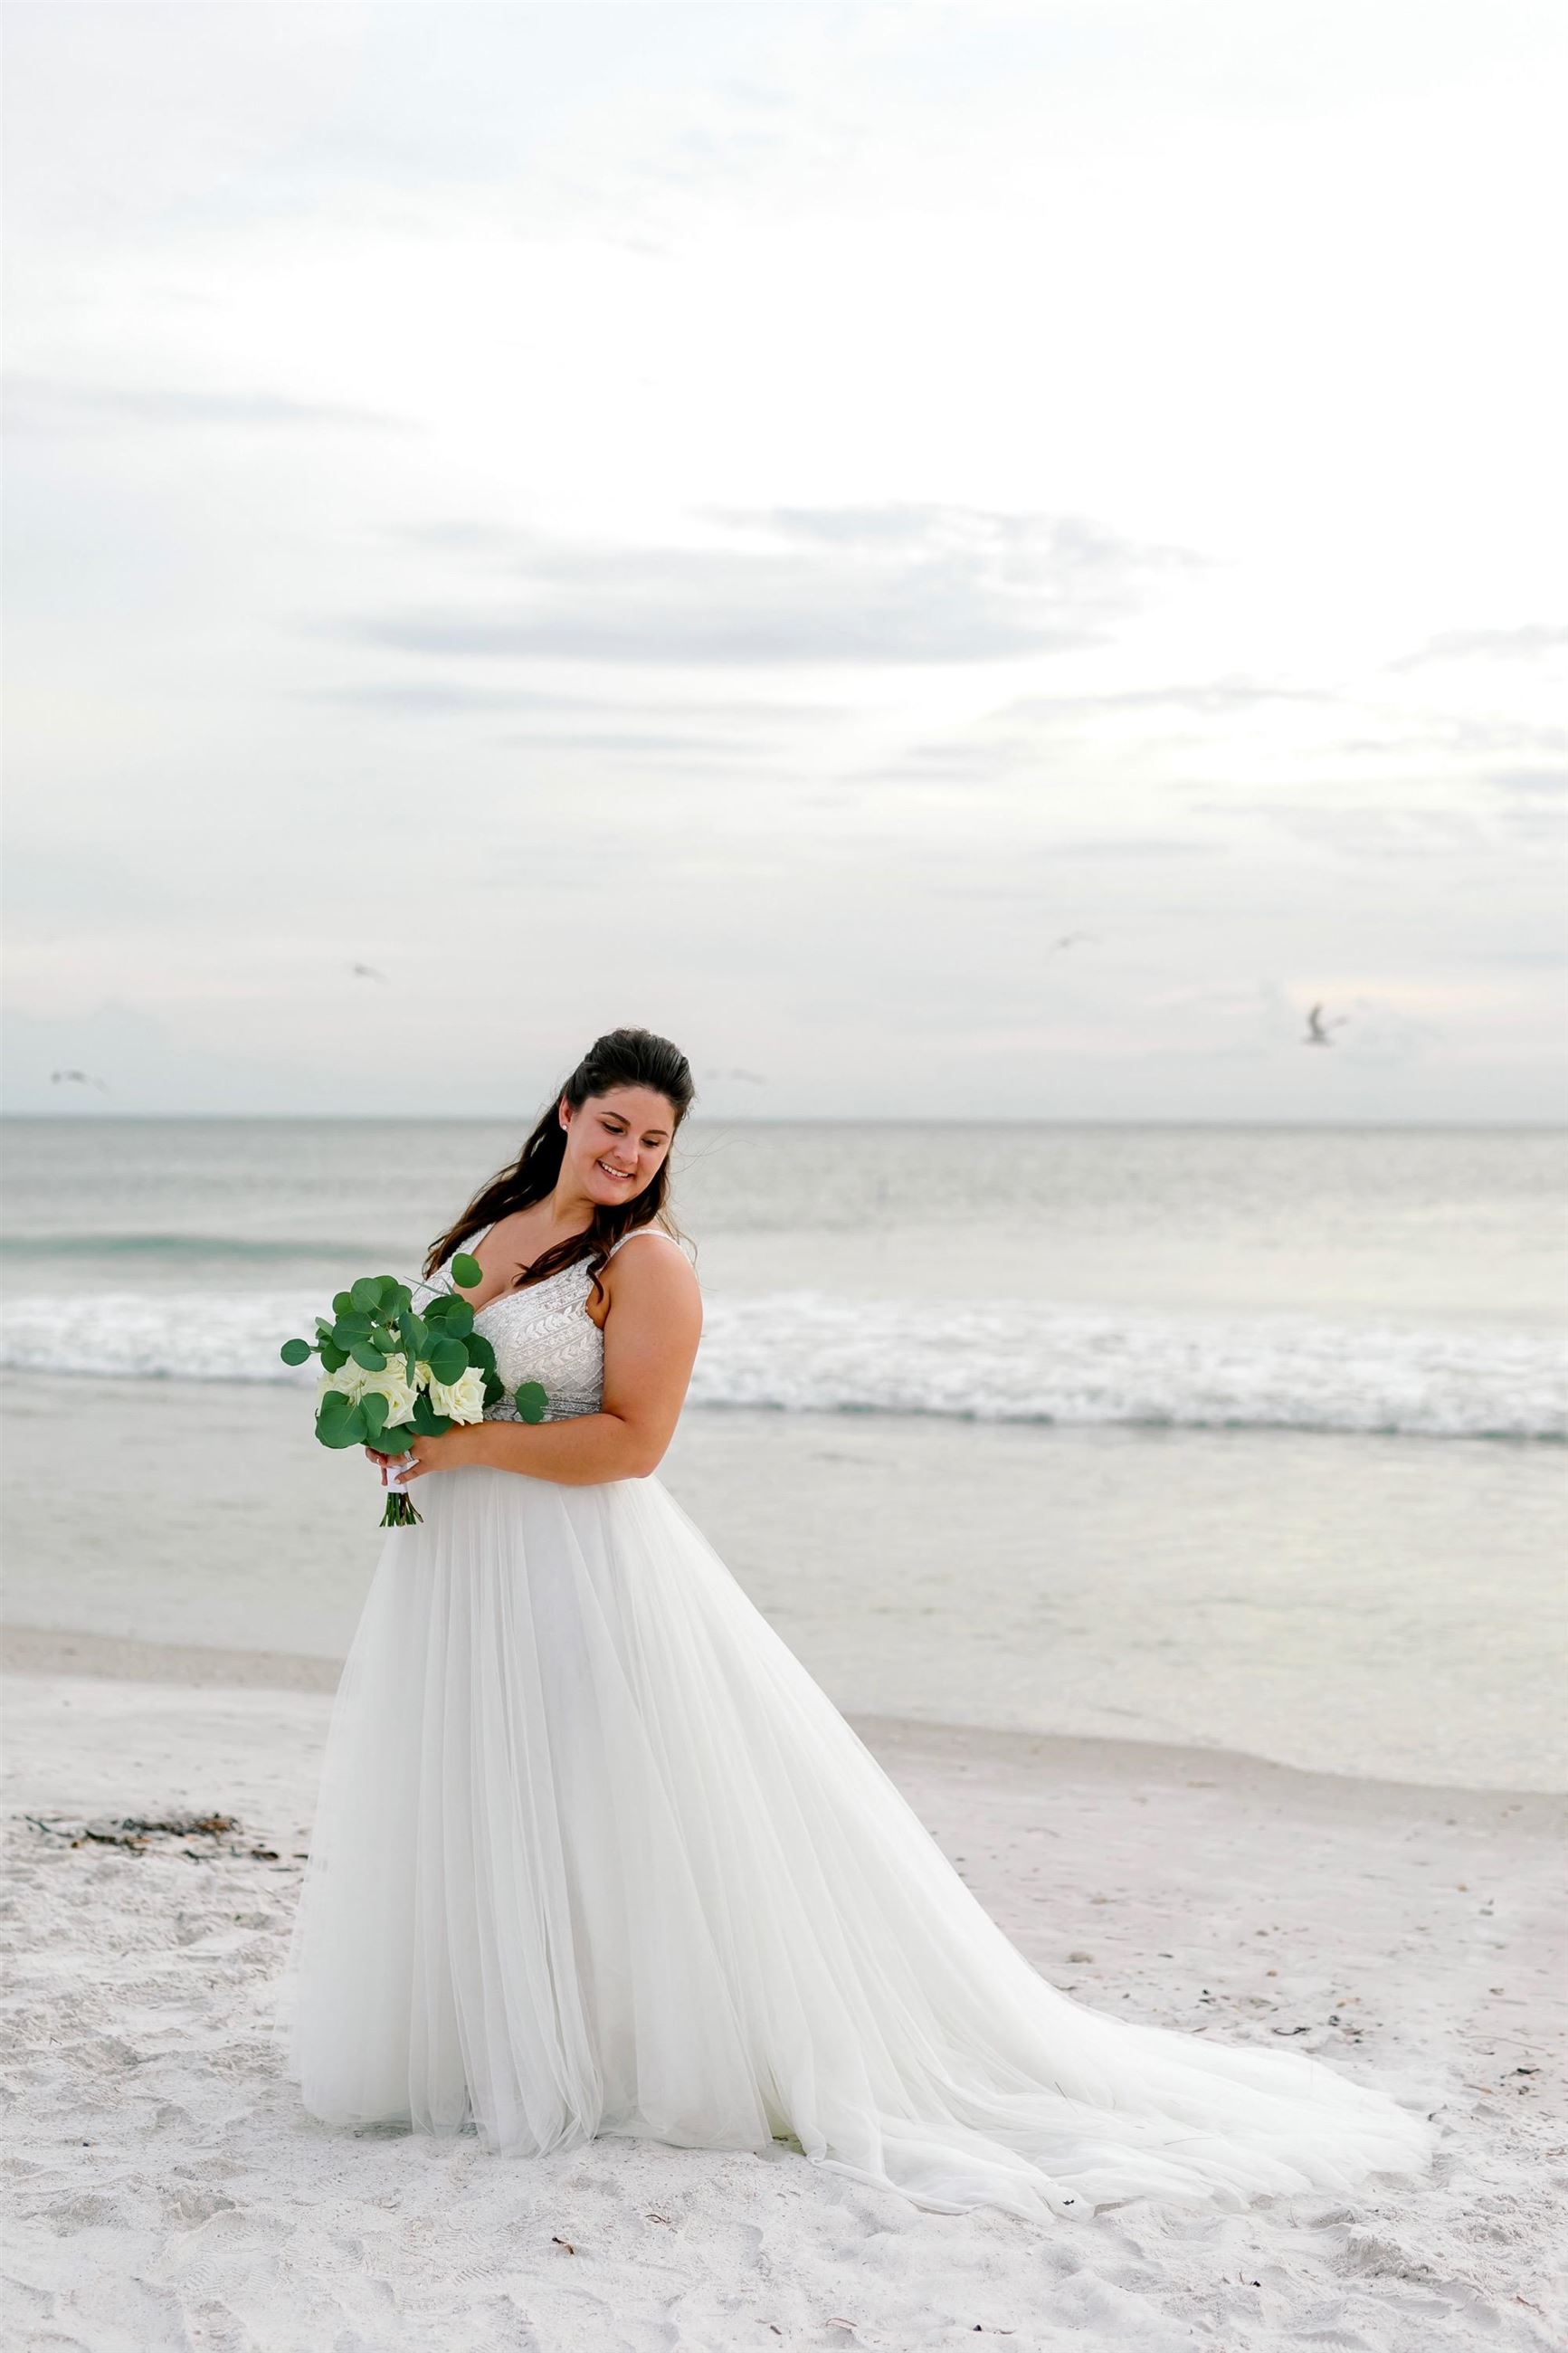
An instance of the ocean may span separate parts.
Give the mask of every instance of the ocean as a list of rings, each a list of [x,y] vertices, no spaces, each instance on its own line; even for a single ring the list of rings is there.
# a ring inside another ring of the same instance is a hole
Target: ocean
[[[674,1207],[696,1246],[706,1324],[682,1431],[661,1473],[844,1707],[966,1721],[1194,1738],[1356,1771],[1539,1787],[1561,1771],[1552,1694],[1568,1419],[1568,1133],[1554,1131],[693,1122],[676,1153]],[[283,1366],[277,1350],[358,1272],[416,1273],[429,1241],[521,1142],[521,1127],[467,1121],[115,1119],[80,1115],[5,1124],[0,1356],[13,1444],[7,1614],[18,1624],[341,1655],[374,1554],[352,1473],[310,1443],[304,1372]],[[237,1517],[264,1438],[289,1546]]]

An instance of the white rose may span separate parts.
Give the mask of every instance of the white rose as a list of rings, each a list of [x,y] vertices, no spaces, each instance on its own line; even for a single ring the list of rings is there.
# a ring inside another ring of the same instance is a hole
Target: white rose
[[[389,1356],[383,1371],[362,1372],[359,1396],[374,1395],[384,1398],[386,1403],[385,1425],[394,1425],[406,1420],[412,1414],[416,1399],[416,1389],[407,1377],[406,1356],[400,1353]]]
[[[318,1405],[328,1393],[338,1392],[343,1394],[353,1402],[357,1401],[372,1377],[351,1357],[335,1371],[322,1371],[318,1385]]]
[[[484,1374],[479,1366],[469,1366],[456,1383],[445,1384],[431,1377],[427,1383],[431,1402],[437,1411],[459,1424],[474,1423],[483,1418]]]

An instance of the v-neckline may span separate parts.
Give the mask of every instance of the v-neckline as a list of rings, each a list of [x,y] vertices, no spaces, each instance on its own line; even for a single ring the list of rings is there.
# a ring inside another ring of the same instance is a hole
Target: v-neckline
[[[536,1282],[512,1286],[492,1295],[491,1299],[473,1308],[476,1319],[504,1300],[523,1297],[535,1291],[542,1290],[563,1275],[575,1271],[584,1261],[575,1261],[542,1278]],[[493,1229],[498,1220],[492,1220],[476,1239],[481,1243]],[[447,1265],[449,1272],[451,1262],[448,1259]],[[458,1288],[454,1281],[453,1290]]]

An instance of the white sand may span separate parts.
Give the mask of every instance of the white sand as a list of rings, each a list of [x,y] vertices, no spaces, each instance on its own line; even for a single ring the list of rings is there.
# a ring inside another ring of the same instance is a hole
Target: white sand
[[[627,2348],[860,2346],[899,2353],[1004,2335],[1016,2348],[1415,2348],[1558,2346],[1563,2306],[1547,2276],[1550,2222],[1563,2177],[1550,1921],[1558,1800],[1342,1780],[1214,1753],[856,1720],[977,1894],[1046,1975],[1094,2005],[1233,2041],[1300,2031],[1299,2045],[1394,2089],[1426,2087],[1447,2130],[1434,2181],[1374,2189],[1348,2206],[1314,2195],[1226,2214],[1137,2205],[1040,2229],[999,2213],[941,2217],[816,2170],[798,2154],[702,2153],[611,2138],[534,2162],[487,2158],[474,2142],[331,2132],[301,2114],[265,2028],[298,1880],[329,1702],[320,1691],[119,1680],[80,1672],[14,1674],[7,1685],[12,1892],[6,1913],[11,2230],[6,2253],[8,2347],[384,2353],[383,2348]],[[178,1808],[237,1815],[243,1831],[195,1862],[172,1841],[140,1853],[46,1836],[22,1817],[74,1824]],[[122,1653],[131,1673],[210,1675],[210,1657]],[[71,1664],[111,1664],[112,1646]]]

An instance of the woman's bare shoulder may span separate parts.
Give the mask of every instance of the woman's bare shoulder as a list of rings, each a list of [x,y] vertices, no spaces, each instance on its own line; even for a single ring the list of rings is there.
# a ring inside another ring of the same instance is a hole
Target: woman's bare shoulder
[[[688,1242],[666,1229],[649,1225],[633,1229],[613,1247],[605,1262],[605,1296],[597,1314],[590,1303],[589,1312],[603,1329],[617,1299],[634,1313],[647,1312],[660,1327],[689,1320],[692,1331],[700,1330],[702,1309],[701,1292]],[[645,1236],[655,1236],[665,1247],[627,1250],[623,1246]]]

